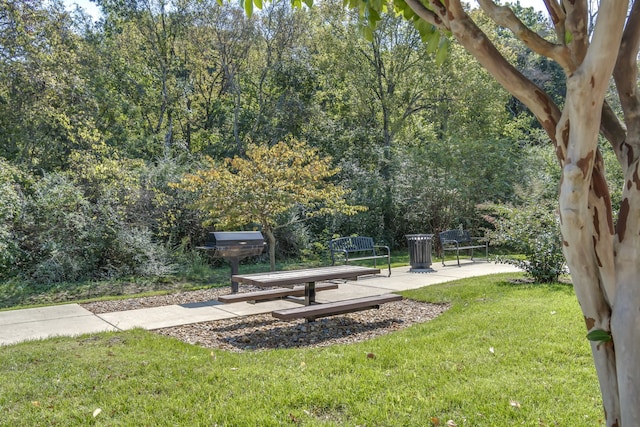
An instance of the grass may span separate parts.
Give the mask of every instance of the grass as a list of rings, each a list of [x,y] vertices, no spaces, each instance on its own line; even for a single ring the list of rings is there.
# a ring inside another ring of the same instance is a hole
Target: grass
[[[452,303],[451,309],[437,319],[362,343],[313,349],[295,349],[232,353],[201,348],[141,330],[23,343],[2,348],[0,360],[0,425],[14,426],[89,425],[120,426],[216,426],[421,426],[444,425],[451,419],[459,426],[591,426],[602,425],[601,400],[580,311],[571,287],[564,285],[511,285],[512,274],[467,279],[404,293],[415,300]]]

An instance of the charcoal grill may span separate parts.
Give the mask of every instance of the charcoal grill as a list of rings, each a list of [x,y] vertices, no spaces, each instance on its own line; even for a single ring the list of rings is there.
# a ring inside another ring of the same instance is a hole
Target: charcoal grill
[[[258,231],[238,231],[234,232],[210,232],[204,246],[199,246],[198,249],[209,250],[213,250],[213,256],[222,258],[230,262],[231,268],[231,276],[238,274],[240,260],[247,257],[258,255],[262,253],[266,244],[262,234]],[[238,292],[238,283],[231,281],[232,293]]]

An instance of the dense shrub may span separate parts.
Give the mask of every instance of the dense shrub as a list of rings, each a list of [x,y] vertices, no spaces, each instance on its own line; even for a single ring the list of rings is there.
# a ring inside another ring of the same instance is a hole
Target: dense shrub
[[[23,213],[25,196],[22,188],[30,186],[31,181],[27,175],[23,173],[18,169],[2,159],[0,159],[0,278],[4,278],[10,276],[15,273],[20,257],[19,237],[16,231],[16,226]]]
[[[115,242],[115,252],[118,256],[117,263],[114,265],[116,276],[127,276],[156,277],[165,276],[173,273],[176,269],[171,260],[170,252],[166,247],[159,243],[155,242],[152,234],[149,229],[145,228],[126,227],[118,231]]]
[[[500,139],[489,141],[480,141],[462,136],[451,140],[430,139],[434,136],[425,136],[423,144],[407,151],[401,160],[402,164],[394,178],[394,191],[395,203],[402,216],[399,220],[404,226],[403,233],[436,233],[462,225],[464,229],[476,230],[484,225],[477,209],[479,202],[510,200],[513,196],[513,188],[518,176],[512,172],[519,169],[519,163],[526,163],[511,141]]]
[[[45,176],[34,185],[33,193],[27,200],[24,217],[21,226],[21,248],[24,254],[21,266],[22,274],[40,283],[82,280],[86,278],[86,273],[95,270],[99,255],[94,249],[96,241],[100,239],[100,233],[97,226],[93,208],[80,189],[63,174],[53,173]]]
[[[74,171],[48,173],[41,177],[30,176],[3,162],[0,166],[0,278],[19,277],[33,283],[57,283],[134,276],[163,276],[176,271],[176,260],[173,254],[192,250],[195,240],[205,235],[200,221],[189,207],[188,193],[178,191],[167,185],[183,172],[176,162],[167,161],[149,165],[139,161],[103,158],[96,156],[74,156]],[[184,261],[185,256],[181,254],[180,261]]]
[[[560,275],[567,272],[561,244],[562,240],[559,225],[559,219],[553,202],[540,200],[530,200],[529,203],[517,206],[506,204],[502,205],[492,204],[482,205],[490,214],[485,218],[494,225],[494,230],[488,230],[485,235],[493,245],[502,245],[515,252],[524,255],[525,259],[509,256],[498,256],[496,261],[515,265],[524,270],[527,274],[538,282],[545,283],[556,281]]]

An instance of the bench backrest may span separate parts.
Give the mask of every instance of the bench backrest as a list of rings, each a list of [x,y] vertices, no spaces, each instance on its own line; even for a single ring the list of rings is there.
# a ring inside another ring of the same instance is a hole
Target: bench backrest
[[[374,243],[373,238],[369,237],[355,236],[351,236],[349,237],[345,237],[334,239],[330,241],[330,250],[333,252],[341,252],[345,251],[349,252],[368,251],[374,251]]]
[[[469,242],[472,240],[469,231],[465,230],[457,229],[452,229],[439,233],[440,241],[442,245],[445,241],[457,241],[458,243]]]

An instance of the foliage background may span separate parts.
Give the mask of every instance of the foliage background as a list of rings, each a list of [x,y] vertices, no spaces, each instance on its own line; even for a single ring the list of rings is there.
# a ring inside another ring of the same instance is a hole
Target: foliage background
[[[245,156],[249,143],[270,147],[290,137],[306,143],[341,171],[327,181],[350,191],[345,202],[368,208],[356,215],[327,215],[291,222],[302,214],[297,207],[277,216],[275,252],[278,258],[326,260],[326,242],[335,235],[365,234],[396,249],[405,247],[405,233],[434,233],[461,225],[477,233],[488,225],[477,208],[480,203],[519,203],[514,184],[540,183],[544,200],[553,200],[556,192],[552,153],[541,147],[544,138],[532,117],[455,44],[441,65],[435,64],[433,44],[424,44],[416,30],[399,17],[384,16],[370,40],[363,38],[360,18],[330,0],[311,10],[291,10],[289,2],[275,1],[250,17],[234,5],[180,0],[97,1],[104,18],[96,23],[80,12],[67,12],[60,1],[8,0],[0,3],[0,278],[50,283],[137,276],[164,276],[200,265],[203,259],[194,249],[212,228],[203,226],[204,215],[194,207],[194,194],[171,185],[204,167],[207,155],[216,161]],[[546,64],[483,19],[479,22],[498,37],[500,49],[549,90],[562,94],[561,71]],[[532,9],[515,7],[521,18],[541,31],[550,29],[546,20]]]

